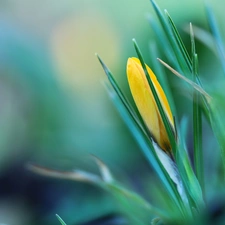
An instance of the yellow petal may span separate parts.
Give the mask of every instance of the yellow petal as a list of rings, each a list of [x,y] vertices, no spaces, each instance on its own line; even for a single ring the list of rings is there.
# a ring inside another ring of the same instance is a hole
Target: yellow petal
[[[141,115],[153,138],[162,149],[167,152],[168,151],[169,153],[171,149],[168,136],[153,95],[150,88],[144,72],[140,62],[138,58],[129,58],[127,64],[127,73],[128,81],[133,98],[138,109]],[[174,131],[174,124],[173,117],[171,112],[170,107],[164,92],[152,70],[146,65],[149,74],[157,93],[163,108]]]

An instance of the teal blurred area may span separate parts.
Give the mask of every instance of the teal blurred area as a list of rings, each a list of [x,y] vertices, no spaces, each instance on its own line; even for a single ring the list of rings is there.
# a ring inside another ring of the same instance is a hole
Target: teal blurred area
[[[95,55],[96,51],[112,71],[125,93],[129,95],[125,71],[127,58],[136,54],[131,39],[135,37],[149,63],[149,41],[155,38],[147,19],[148,14],[155,16],[150,1],[118,0],[58,0],[39,1],[29,0],[1,0],[0,5],[0,160],[0,223],[12,225],[45,224],[59,224],[54,214],[59,214],[69,224],[82,224],[86,221],[106,215],[119,214],[118,205],[111,195],[90,185],[40,177],[26,170],[26,163],[33,163],[60,170],[72,170],[78,168],[98,173],[98,170],[90,158],[91,153],[104,161],[116,175],[119,180],[140,193],[149,192],[146,187],[150,186],[151,181],[157,183],[154,178],[150,178],[151,168],[146,162],[140,151],[111,102],[101,82],[107,79]],[[203,1],[177,1],[173,0],[165,1],[161,0],[157,3],[163,8],[166,8],[181,29],[191,21],[202,27],[207,27]],[[222,1],[214,1],[213,5],[219,24],[222,23],[222,10],[220,6]],[[207,58],[204,48],[199,43],[199,49],[203,63],[210,60],[214,62],[214,58]],[[183,32],[182,34],[189,45],[187,35]],[[181,103],[181,114],[186,106]]]

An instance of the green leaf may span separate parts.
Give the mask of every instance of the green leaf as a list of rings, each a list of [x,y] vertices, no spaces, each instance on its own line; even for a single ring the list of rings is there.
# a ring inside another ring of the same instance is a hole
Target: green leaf
[[[194,161],[196,172],[197,177],[200,183],[203,190],[204,190],[204,175],[203,158],[202,139],[202,114],[200,104],[201,99],[198,92],[194,92],[193,95],[193,124],[194,144]],[[197,58],[194,58],[195,61],[197,61]]]
[[[194,203],[194,207],[197,207],[198,211],[200,210],[200,211],[204,209],[204,203],[201,186],[200,185],[195,175],[190,162],[186,148],[186,144],[185,140],[187,136],[187,132],[188,124],[189,122],[187,117],[183,117],[182,119],[178,130],[179,134],[182,138],[180,142],[177,164],[182,178],[183,183],[188,194],[191,199],[188,200]]]
[[[126,203],[127,208],[130,212],[131,207],[133,207],[140,210],[145,210],[149,213],[153,215],[159,216],[162,219],[168,221],[170,218],[171,220],[171,215],[168,213],[157,208],[158,207],[153,207],[152,205],[139,195],[125,188],[119,184],[117,183],[110,183],[112,184],[107,184],[107,187],[111,193],[115,195],[118,199],[124,203]]]
[[[199,93],[194,90],[193,91],[193,130],[194,150],[194,164],[196,172],[197,179],[198,179],[204,194],[204,171],[203,160],[202,139],[202,119],[201,102],[201,98]],[[198,76],[198,60],[196,52],[195,44],[194,35],[192,27],[192,24],[190,24],[190,31],[192,55],[192,63],[193,67],[192,71],[193,75],[193,80],[196,81]]]
[[[164,18],[164,16],[157,5],[154,0],[151,0],[153,6],[155,10],[163,28],[166,35],[169,41],[176,56],[177,61],[179,62],[180,68],[182,68],[182,70],[186,77],[190,77],[190,75],[192,72],[192,63],[187,51],[182,40],[172,19],[169,15],[167,11],[165,9],[165,14],[167,18],[168,19]],[[197,84],[202,87],[201,81],[200,80],[198,76],[196,79]],[[207,110],[207,102],[203,99],[206,108]],[[178,70],[179,72],[179,68],[177,68]]]
[[[221,153],[221,157],[223,170],[223,175],[224,181],[225,183],[225,137],[224,139],[225,124],[221,121],[224,121],[224,113],[225,113],[223,108],[221,108],[221,103],[219,102],[213,101],[211,105],[210,112],[209,114],[212,128],[215,135],[219,144],[220,149]]]
[[[159,20],[161,24],[165,34],[176,56],[176,58],[179,63],[180,67],[184,73],[190,72],[190,69],[187,64],[183,57],[183,54],[181,50],[179,44],[178,46],[177,40],[180,38],[176,36],[176,32],[174,32],[173,27],[170,23],[169,25],[169,17],[165,18],[157,4],[156,4],[154,0],[150,0],[154,8]],[[183,51],[185,51],[184,49]]]
[[[217,57],[218,55],[218,53],[216,49],[215,50],[216,45],[215,47],[215,42],[213,37],[212,34],[211,34],[205,30],[199,27],[192,25],[195,35],[196,40],[197,39],[210,49]],[[190,33],[190,27],[188,26],[184,28],[185,32]]]
[[[165,14],[166,14],[172,30],[172,32],[176,40],[176,44],[179,46],[176,48],[178,52],[177,51],[177,56],[180,56],[176,59],[179,60],[181,59],[179,57],[183,58],[183,59],[186,63],[186,65],[191,73],[193,73],[193,67],[191,59],[183,42],[173,21],[171,17],[169,15],[167,11],[165,9]],[[196,81],[199,86],[202,87],[201,81],[200,80],[198,76],[196,76]],[[186,77],[190,74],[185,72],[187,71],[184,70]],[[183,69],[182,65],[181,66]]]
[[[183,42],[175,25],[172,19],[166,9],[165,12],[165,13],[167,17],[169,22],[175,38],[176,39],[176,43],[177,43],[179,47],[178,48],[180,51],[182,55],[182,57],[185,61],[190,71],[192,70],[192,64],[191,59]],[[179,54],[180,56],[180,53]]]
[[[66,225],[66,224],[58,214],[56,214],[57,219],[60,221],[61,225]]]
[[[108,68],[104,63],[98,54],[96,54],[97,57],[104,70],[105,74],[106,74],[109,81],[116,93],[119,97],[122,102],[122,103],[130,114],[133,119],[138,125],[142,130],[145,134],[146,131],[143,126],[145,125],[143,123],[142,125],[138,118],[136,114],[133,109],[129,103],[127,99],[122,92],[114,78],[111,72]],[[147,136],[147,133],[146,134]]]
[[[147,160],[154,169],[158,175],[169,194],[174,201],[176,205],[180,208],[180,204],[179,201],[180,197],[178,193],[174,184],[165,170],[158,158],[156,154],[153,146],[151,142],[148,137],[142,131],[141,127],[136,123],[127,109],[124,105],[123,105],[121,100],[113,88],[106,84],[106,87],[111,98],[121,116],[139,145],[143,153]]]
[[[169,104],[172,112],[173,112],[174,117],[177,118],[176,107],[173,98],[170,86],[168,85],[168,81],[169,82],[164,69],[158,62],[156,59],[159,57],[159,52],[157,48],[157,46],[155,42],[151,41],[150,46],[150,59],[153,63],[153,69],[159,80],[161,85],[162,86],[164,91],[166,95],[168,100],[169,100]]]
[[[198,208],[202,208],[202,207],[204,204],[202,196],[202,191],[197,179],[196,178],[194,173],[190,164],[190,161],[186,152],[182,147],[180,144],[179,151],[176,152],[176,154],[177,162],[180,174],[181,174],[182,180],[185,186],[185,189],[187,192],[191,197],[195,203],[195,204]],[[188,79],[179,74],[178,72],[174,70],[166,64],[167,68],[168,66],[174,72],[190,83],[193,84],[193,82],[188,80]],[[197,85],[194,87],[198,87],[199,91],[200,90],[202,89]],[[159,61],[164,63],[162,64],[165,64],[162,60]],[[204,94],[204,89],[203,92]]]
[[[152,16],[148,16],[148,20],[150,24],[151,28],[154,32],[156,36],[155,40],[157,41],[158,45],[161,50],[175,67],[176,68],[180,71],[181,71],[181,69],[178,62],[177,62],[175,54],[170,44],[170,43],[165,34],[157,22]],[[158,59],[158,56],[157,57]]]
[[[192,199],[195,204],[195,205],[199,211],[203,211],[202,210],[204,207],[204,203],[201,186],[200,185],[197,179],[191,166],[189,158],[185,149],[181,146],[180,146],[177,159],[178,166],[182,179],[185,189],[189,195]]]
[[[152,143],[147,134],[145,126],[144,128],[134,114],[132,109],[129,104],[127,100],[119,88],[113,77],[111,73],[107,67],[100,58],[98,55],[98,58],[108,78],[111,85],[105,83],[109,94],[113,101],[117,109],[134,137],[141,148],[146,158],[150,164],[155,170],[168,192],[170,196],[181,211],[182,211],[181,206],[181,200],[174,183],[173,183],[168,174],[161,163],[156,154]]]

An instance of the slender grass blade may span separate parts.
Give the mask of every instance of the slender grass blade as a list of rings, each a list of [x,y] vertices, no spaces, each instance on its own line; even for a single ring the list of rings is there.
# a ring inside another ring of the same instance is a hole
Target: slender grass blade
[[[61,224],[62,225],[66,225],[66,224],[59,215],[56,214],[57,219],[58,219]]]
[[[199,94],[200,93],[193,90],[193,130],[194,150],[194,164],[196,172],[196,175],[202,188],[203,194],[204,192],[204,172],[203,159],[202,138],[202,120],[201,99],[201,98]],[[192,24],[190,24],[190,36],[191,40],[192,58],[192,66],[193,80],[196,81],[198,76],[198,57],[197,57],[195,44],[194,35],[193,31]]]

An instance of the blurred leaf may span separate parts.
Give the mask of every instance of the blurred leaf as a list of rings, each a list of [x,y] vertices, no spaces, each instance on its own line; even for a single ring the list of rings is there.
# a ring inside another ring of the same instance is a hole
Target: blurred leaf
[[[59,220],[62,225],[66,225],[66,224],[59,215],[56,214],[57,219]]]
[[[124,204],[124,208],[128,215],[132,217],[136,217],[136,215],[133,215],[137,209],[141,211],[146,209],[146,213],[150,215],[156,215],[160,217],[162,219],[166,221],[168,221],[171,219],[171,215],[168,212],[164,211],[161,210],[153,206],[149,203],[143,198],[139,195],[134,192],[130,191],[119,184],[117,183],[110,183],[112,184],[107,184],[107,186],[111,193],[115,195],[118,200],[123,204]]]
[[[115,196],[121,201],[122,201],[123,208],[121,209],[127,213],[129,217],[133,217],[138,218],[138,215],[134,215],[130,212],[132,211],[127,210],[128,205],[127,204],[123,205],[123,203],[129,201],[132,206],[133,207],[138,208],[140,207],[148,211],[148,213],[153,214],[159,216],[164,219],[168,220],[169,218],[169,214],[161,210],[154,207],[145,200],[142,197],[135,193],[121,186],[121,185],[114,181],[110,182],[108,180],[104,181],[98,176],[94,174],[85,171],[77,170],[73,172],[69,172],[67,171],[65,172],[53,170],[46,168],[30,164],[29,166],[28,164],[28,169],[33,172],[38,174],[55,178],[64,179],[82,182],[88,182],[98,186],[108,191]],[[111,173],[105,164],[101,162],[100,165],[99,163],[99,159],[97,163],[100,167],[104,166],[104,170],[108,170],[107,174]]]
[[[218,54],[220,59],[224,74],[225,76],[225,52],[222,38],[220,33],[219,28],[214,15],[212,11],[211,7],[207,2],[206,7],[206,11],[209,25],[213,35],[217,49]]]
[[[221,105],[221,99],[216,99],[212,102],[210,110],[210,119],[212,127],[214,134],[216,137],[219,144],[220,149],[221,153],[221,157],[223,168],[223,176],[225,182],[225,137],[224,139],[225,124],[221,121],[224,121],[224,113],[225,113],[223,105]],[[224,99],[224,97],[221,98]]]
[[[97,184],[101,184],[101,178],[95,174],[80,170],[76,170],[72,172],[64,171],[66,172],[50,169],[36,165],[32,164],[28,164],[30,165],[27,165],[27,169],[33,172],[43,176],[47,176],[60,179],[74,180],[77,181],[88,182]]]
[[[151,225],[164,225],[164,224],[160,218],[155,218],[151,221]]]
[[[109,169],[100,159],[95,156],[92,156],[94,159],[100,170],[101,174],[101,176],[104,182],[108,183],[112,183],[114,180],[112,175]]]
[[[208,32],[202,28],[192,25],[193,27],[194,33],[196,38],[206,46],[217,56],[218,56],[218,53],[216,49],[215,48],[215,42],[213,36]],[[186,31],[184,32],[190,33],[190,28],[189,26],[185,26],[184,30]]]

